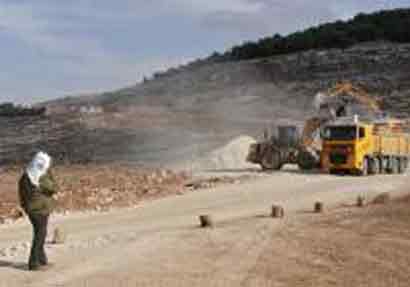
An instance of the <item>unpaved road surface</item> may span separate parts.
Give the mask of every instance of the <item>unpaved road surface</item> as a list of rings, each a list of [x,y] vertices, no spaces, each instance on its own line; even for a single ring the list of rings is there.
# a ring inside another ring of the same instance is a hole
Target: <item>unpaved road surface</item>
[[[366,286],[366,277],[361,285],[344,285],[332,280],[319,281],[302,279],[309,278],[312,256],[304,246],[309,243],[316,244],[322,241],[329,244],[341,235],[325,228],[318,229],[319,239],[312,240],[315,230],[309,227],[309,222],[321,217],[310,212],[315,201],[320,200],[326,203],[327,214],[331,214],[341,206],[354,203],[357,196],[362,195],[371,198],[381,192],[390,191],[393,195],[405,192],[410,180],[408,175],[387,175],[364,178],[356,177],[342,177],[314,174],[302,174],[292,169],[261,177],[248,182],[166,198],[144,204],[135,209],[121,210],[100,214],[82,214],[52,218],[50,231],[57,225],[66,231],[68,238],[64,245],[46,245],[50,259],[57,264],[51,271],[32,273],[25,270],[31,232],[29,225],[24,222],[9,226],[0,227],[0,286],[97,286],[102,287],[117,286],[314,286]],[[207,230],[199,229],[197,219],[198,214],[212,214],[216,222],[216,228]],[[272,203],[281,203],[286,211],[286,220],[274,220],[268,217]],[[304,271],[304,277],[289,276],[298,270]],[[352,276],[356,274],[345,265],[343,271]],[[326,275],[330,271],[323,267],[313,276],[318,276],[320,270]],[[409,249],[410,240],[400,244]],[[406,266],[398,270],[408,272],[410,267]],[[366,272],[374,272],[371,265]],[[389,260],[387,264],[394,264],[394,260]],[[284,280],[295,277],[296,281]]]

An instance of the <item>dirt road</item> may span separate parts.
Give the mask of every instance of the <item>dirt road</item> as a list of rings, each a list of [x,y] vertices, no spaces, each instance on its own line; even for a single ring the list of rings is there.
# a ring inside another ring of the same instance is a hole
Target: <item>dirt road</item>
[[[114,211],[102,214],[81,214],[52,218],[50,231],[56,226],[62,227],[69,236],[65,245],[47,245],[50,260],[57,263],[53,270],[43,273],[32,273],[25,271],[25,263],[28,252],[31,231],[28,223],[19,223],[12,226],[0,227],[0,286],[102,286],[233,286],[256,286],[259,276],[250,279],[256,267],[261,265],[261,257],[269,250],[274,260],[275,252],[271,250],[275,244],[274,234],[286,227],[300,224],[314,216],[309,212],[317,199],[325,202],[327,208],[334,208],[341,205],[354,203],[358,194],[370,198],[381,192],[391,191],[394,195],[404,191],[410,180],[409,175],[379,176],[365,178],[322,175],[306,175],[293,170],[288,170],[243,183],[162,199],[144,204],[135,209]],[[217,228],[210,230],[198,229],[197,215],[208,213],[215,217]],[[272,203],[281,203],[286,210],[286,220],[273,220],[267,216]],[[258,282],[258,286],[286,286],[274,281]],[[282,253],[286,251],[283,238],[278,246]],[[304,254],[294,254],[302,261]]]

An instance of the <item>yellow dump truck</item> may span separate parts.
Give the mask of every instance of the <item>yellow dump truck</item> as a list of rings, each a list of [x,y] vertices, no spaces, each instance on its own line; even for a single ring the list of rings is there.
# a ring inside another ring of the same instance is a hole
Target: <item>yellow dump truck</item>
[[[410,134],[404,132],[400,121],[396,120],[383,120],[368,122],[359,121],[357,117],[352,120],[340,120],[326,126],[322,131],[323,145],[321,155],[321,167],[325,170],[331,173],[354,173],[360,175],[369,175],[381,173],[388,173],[392,174],[405,172],[408,166],[410,151]]]

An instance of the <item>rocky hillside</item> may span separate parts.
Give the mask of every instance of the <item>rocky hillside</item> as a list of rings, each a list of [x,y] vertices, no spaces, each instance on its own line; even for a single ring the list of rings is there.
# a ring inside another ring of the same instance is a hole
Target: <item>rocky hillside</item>
[[[45,147],[57,157],[71,161],[107,161],[118,160],[153,165],[172,165],[183,162],[193,162],[237,136],[245,134],[255,137],[259,135],[265,126],[293,122],[300,123],[312,113],[312,101],[315,94],[342,80],[362,85],[378,98],[385,109],[395,116],[408,117],[410,113],[410,44],[368,43],[346,49],[317,50],[248,61],[220,63],[203,63],[190,65],[161,74],[143,83],[117,91],[101,95],[57,101],[48,104],[49,115],[44,119],[29,124],[30,120],[11,120],[0,117],[0,138],[5,139],[0,142],[0,163],[24,159],[33,149]]]

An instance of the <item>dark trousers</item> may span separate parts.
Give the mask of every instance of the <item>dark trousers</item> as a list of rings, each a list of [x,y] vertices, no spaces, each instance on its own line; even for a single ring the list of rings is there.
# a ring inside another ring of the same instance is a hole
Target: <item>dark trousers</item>
[[[46,265],[48,262],[44,247],[46,239],[47,234],[47,230],[49,215],[33,214],[28,214],[31,223],[33,228],[33,238],[30,255],[29,262],[29,269],[37,268],[42,265]]]

